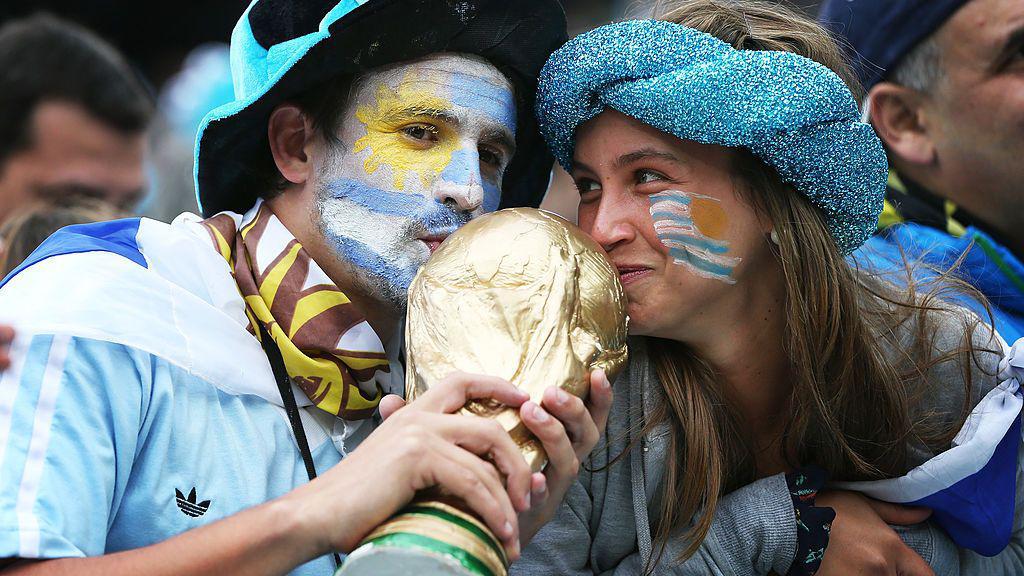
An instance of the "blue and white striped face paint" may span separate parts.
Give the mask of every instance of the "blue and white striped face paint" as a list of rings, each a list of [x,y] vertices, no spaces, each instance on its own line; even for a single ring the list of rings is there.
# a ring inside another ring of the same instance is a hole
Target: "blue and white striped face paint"
[[[500,71],[479,57],[440,52],[415,61],[385,67],[362,76],[357,83],[339,134],[340,145],[329,151],[318,168],[317,223],[322,234],[341,259],[351,264],[354,280],[399,308],[404,308],[408,286],[418,270],[441,241],[471,219],[499,207],[501,181],[515,148],[516,108],[512,86]]]
[[[728,217],[719,200],[708,196],[676,190],[670,190],[650,195],[650,211],[658,240],[666,247],[675,264],[683,266],[700,277],[718,280],[730,284],[736,284],[731,272],[742,259],[726,255],[731,247],[725,238],[728,227]]]

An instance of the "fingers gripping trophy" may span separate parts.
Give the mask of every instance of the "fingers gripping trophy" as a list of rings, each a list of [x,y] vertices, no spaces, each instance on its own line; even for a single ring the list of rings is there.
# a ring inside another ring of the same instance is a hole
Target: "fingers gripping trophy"
[[[410,288],[406,332],[407,372],[406,393],[411,400],[454,371],[498,376],[525,390],[538,404],[546,387],[556,386],[583,398],[588,392],[590,371],[602,368],[611,376],[624,366],[627,356],[625,299],[617,273],[598,244],[573,225],[559,217],[536,209],[520,208],[499,211],[472,221],[445,241],[416,276]],[[435,575],[506,576],[508,562],[501,544],[482,522],[457,501],[437,492],[421,494],[411,505],[372,532],[347,559],[338,574],[342,576]],[[520,420],[516,410],[492,402],[471,401],[462,410],[498,421],[510,434],[535,472],[546,462],[544,451]]]

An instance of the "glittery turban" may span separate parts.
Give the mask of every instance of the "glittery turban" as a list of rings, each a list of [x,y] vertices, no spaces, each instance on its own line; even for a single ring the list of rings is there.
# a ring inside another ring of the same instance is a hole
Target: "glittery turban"
[[[844,82],[825,66],[789,52],[738,50],[710,35],[678,24],[648,20],[623,22],[601,27],[572,39],[550,57],[541,73],[536,106],[540,130],[557,160],[567,170],[571,169],[577,127],[610,107],[678,138],[702,143],[747,148],[820,209],[839,248],[849,254],[873,233],[883,202],[888,167],[881,143],[870,126],[861,122],[857,104]]]

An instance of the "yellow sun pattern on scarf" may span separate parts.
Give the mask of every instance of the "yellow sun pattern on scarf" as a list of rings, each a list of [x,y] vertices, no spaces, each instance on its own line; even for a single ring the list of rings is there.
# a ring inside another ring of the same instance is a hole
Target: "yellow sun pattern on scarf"
[[[263,204],[253,219],[239,230],[230,216],[222,214],[204,221],[215,248],[228,263],[245,302],[245,312],[254,336],[261,339],[260,324],[266,329],[281,353],[287,373],[317,407],[329,413],[353,420],[366,418],[372,415],[383,394],[379,386],[374,394],[360,388],[360,382],[369,383],[378,372],[389,372],[389,364],[382,347],[375,349],[372,345],[357,349],[339,349],[343,336],[352,326],[365,325],[365,321],[345,294],[332,284],[320,284],[299,290],[295,279],[307,277],[309,267],[317,266],[292,235],[272,235],[265,232],[274,216]],[[262,273],[257,272],[253,258],[257,252],[273,257]],[[261,225],[264,232],[253,233]],[[349,311],[339,316],[341,310]]]
[[[372,175],[384,165],[392,172],[394,189],[404,190],[407,177],[411,172],[418,175],[424,187],[430,186],[451,161],[452,156],[458,147],[458,142],[450,128],[436,120],[437,113],[452,109],[451,103],[429,88],[417,86],[414,74],[411,70],[395,89],[383,83],[377,89],[375,105],[362,105],[357,108],[356,118],[366,126],[367,134],[355,142],[353,150],[357,153],[369,148],[371,154],[364,160],[364,171]],[[410,139],[402,130],[416,123],[429,124],[437,128],[437,141],[425,148]]]

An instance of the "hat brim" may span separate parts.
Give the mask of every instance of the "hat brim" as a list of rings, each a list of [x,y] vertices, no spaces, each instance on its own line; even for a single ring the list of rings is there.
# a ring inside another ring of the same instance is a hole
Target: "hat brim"
[[[286,68],[281,76],[246,106],[217,109],[209,116],[197,139],[195,174],[197,192],[204,217],[226,210],[242,212],[250,208],[261,191],[249,189],[242,182],[247,166],[266,143],[267,121],[272,110],[286,100],[342,74],[356,75],[376,67],[445,51],[479,55],[503,70],[515,87],[517,95],[517,152],[505,173],[501,207],[538,206],[546,190],[553,161],[538,131],[533,112],[537,76],[548,56],[566,41],[565,15],[557,0],[479,0],[456,2],[441,0],[374,0],[354,9],[329,27],[329,35],[318,41]]]

